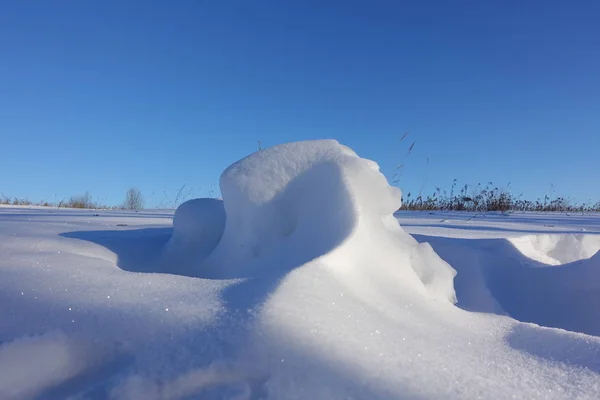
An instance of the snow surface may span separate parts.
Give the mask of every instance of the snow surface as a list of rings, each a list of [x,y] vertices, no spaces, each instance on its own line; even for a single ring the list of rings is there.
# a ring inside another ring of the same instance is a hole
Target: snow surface
[[[584,259],[588,259],[595,255],[600,249],[600,235],[564,234],[549,234],[545,235],[529,235],[510,239],[511,243],[526,256],[540,262],[552,265],[561,265]]]
[[[173,233],[163,250],[163,254],[160,266],[162,270],[173,273],[190,274],[194,273],[195,264],[209,256],[219,243],[224,232],[226,217],[223,201],[218,199],[202,198],[189,200],[180,205],[174,213],[173,222]]]
[[[223,236],[217,247],[205,262],[198,266],[198,275],[206,277],[262,277],[268,275],[271,280],[280,279],[282,274],[311,262],[319,262],[358,295],[369,301],[382,296],[388,302],[399,291],[428,293],[430,297],[451,302],[456,302],[453,285],[454,269],[436,255],[428,244],[420,244],[401,229],[393,214],[401,205],[401,194],[399,189],[390,186],[375,162],[358,157],[352,150],[332,140],[322,140],[284,144],[255,153],[232,165],[222,174],[220,183],[227,218]]]
[[[396,213],[399,192],[389,187],[375,164],[330,140],[286,145],[264,150],[234,164],[221,177],[223,201],[197,200],[173,212],[126,212],[0,207],[0,398],[7,399],[450,399],[600,399],[600,256],[597,252],[600,223],[599,215],[531,214]]]

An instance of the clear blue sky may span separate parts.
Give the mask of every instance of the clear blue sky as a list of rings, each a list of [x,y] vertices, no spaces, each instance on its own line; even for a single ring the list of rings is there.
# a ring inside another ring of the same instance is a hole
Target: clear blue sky
[[[184,183],[195,197],[218,191],[218,175],[229,164],[257,149],[258,139],[266,146],[303,139],[335,138],[355,149],[360,155],[377,161],[389,178],[398,163],[406,163],[399,186],[405,191],[431,191],[437,186],[449,187],[455,178],[464,183],[493,182],[533,198],[545,195],[553,183],[557,193],[581,201],[600,200],[600,14],[599,1],[293,1],[5,1],[0,3],[0,193],[51,201],[89,190],[96,200],[118,204],[129,186],[139,186],[151,206],[173,197]],[[413,153],[405,159],[407,145],[416,141]],[[411,131],[404,143],[399,142],[405,131]]]

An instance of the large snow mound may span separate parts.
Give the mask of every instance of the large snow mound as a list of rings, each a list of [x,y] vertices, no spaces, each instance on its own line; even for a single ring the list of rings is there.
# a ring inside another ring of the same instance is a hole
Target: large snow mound
[[[435,254],[428,244],[420,244],[402,230],[393,214],[401,206],[401,191],[397,188],[390,186],[375,162],[361,158],[353,151],[333,140],[317,140],[284,144],[257,152],[233,164],[223,172],[220,181],[226,216],[223,236],[214,251],[198,269],[198,275],[205,277],[236,277],[254,275],[258,271],[284,271],[318,260],[331,267],[354,288],[360,290],[397,292],[400,288],[427,293],[434,298],[456,302],[453,281],[456,271]]]

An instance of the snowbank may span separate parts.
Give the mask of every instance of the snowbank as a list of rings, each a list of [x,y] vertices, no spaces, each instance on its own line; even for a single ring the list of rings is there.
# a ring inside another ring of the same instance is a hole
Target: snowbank
[[[397,292],[401,288],[425,292],[436,298],[456,302],[453,286],[454,269],[438,257],[427,244],[419,244],[401,229],[393,214],[401,206],[401,194],[399,189],[390,186],[375,162],[358,157],[352,150],[333,140],[319,140],[284,144],[254,153],[227,168],[221,176],[220,183],[227,217],[222,238],[214,251],[198,270],[198,274],[204,277],[236,277],[253,275],[268,270],[287,271],[317,259],[332,268],[356,290]],[[182,240],[192,242],[184,232]]]

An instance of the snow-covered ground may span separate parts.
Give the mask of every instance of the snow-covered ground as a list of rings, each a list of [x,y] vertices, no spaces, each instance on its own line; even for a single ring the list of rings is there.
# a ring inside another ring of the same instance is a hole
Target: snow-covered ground
[[[600,395],[600,215],[531,214],[394,213],[400,194],[389,186],[374,163],[357,157],[351,150],[330,141],[295,144],[264,150],[236,163],[222,174],[221,184],[224,200],[197,200],[181,207],[174,219],[172,211],[130,212],[0,207],[0,399],[565,399],[599,399]]]

